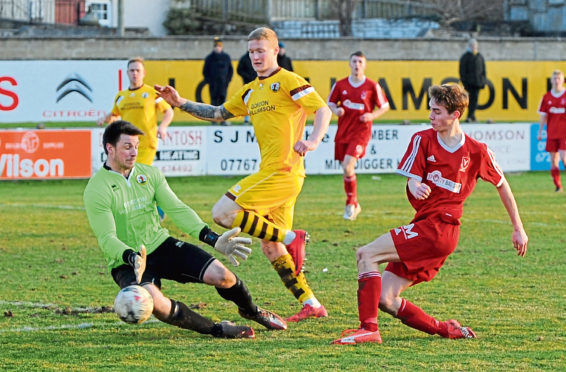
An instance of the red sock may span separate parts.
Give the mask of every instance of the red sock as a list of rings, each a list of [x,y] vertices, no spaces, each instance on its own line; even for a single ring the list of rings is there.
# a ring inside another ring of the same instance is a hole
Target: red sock
[[[381,276],[379,272],[373,271],[364,273],[358,275],[358,309],[359,313],[360,327],[370,331],[378,331],[378,326],[377,320],[378,318],[378,310],[379,300],[381,293]]]
[[[551,170],[551,175],[553,179],[553,181],[556,187],[561,187],[560,170],[559,168],[554,168],[552,169]]]
[[[347,198],[346,201],[346,205],[355,204],[357,204],[358,200],[357,199],[357,180],[356,175],[354,175],[350,177],[344,177],[344,189],[346,193]]]
[[[401,306],[397,314],[397,318],[401,320],[404,324],[421,331],[432,335],[444,333],[446,332],[444,323],[440,322],[433,317],[425,313],[422,309],[403,298]]]

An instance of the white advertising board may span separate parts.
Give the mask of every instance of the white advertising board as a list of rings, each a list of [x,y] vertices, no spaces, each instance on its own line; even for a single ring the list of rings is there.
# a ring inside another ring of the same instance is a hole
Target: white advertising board
[[[128,81],[125,68],[127,60],[105,61],[89,61],[63,60],[61,61],[0,61],[0,120],[5,123],[15,122],[70,121],[95,121],[100,117],[111,110],[114,98],[121,86],[125,89],[128,85]]]
[[[216,175],[245,175],[257,171],[260,162],[258,145],[254,134],[253,127],[248,126],[242,127],[207,127],[210,132],[208,145],[207,174]],[[530,169],[530,124],[467,124],[462,126],[464,131],[473,138],[487,144],[495,153],[497,161],[504,171],[524,171]],[[417,132],[431,127],[427,124],[420,125],[374,125],[372,131],[372,137],[368,145],[365,157],[359,160],[356,167],[356,173],[394,173],[409,143],[411,136]],[[307,174],[341,174],[342,170],[339,162],[334,160],[334,138],[337,127],[332,125],[317,150],[306,155],[305,164]],[[307,126],[305,136],[312,132],[312,126]]]
[[[165,176],[188,176],[205,175],[207,167],[206,143],[209,142],[208,137],[208,127],[169,127],[167,131],[167,139],[158,139],[158,151],[153,165],[160,169]],[[91,141],[93,174],[101,167],[106,158],[102,144],[103,128],[94,128],[92,131]]]

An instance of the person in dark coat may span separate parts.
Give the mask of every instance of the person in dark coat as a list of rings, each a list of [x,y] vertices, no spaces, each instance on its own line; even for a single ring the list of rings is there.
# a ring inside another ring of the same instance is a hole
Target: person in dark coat
[[[284,68],[289,71],[293,71],[292,61],[291,58],[286,55],[285,44],[282,42],[278,42],[279,50],[277,58],[278,65],[283,68]]]
[[[257,77],[257,73],[253,68],[248,52],[242,55],[238,63],[237,70],[238,75],[240,75],[242,79],[244,84],[246,84],[252,81]]]
[[[484,58],[478,51],[478,42],[474,39],[469,39],[467,47],[467,51],[460,57],[459,66],[460,79],[469,96],[469,103],[468,114],[466,122],[475,122],[476,120],[475,111],[477,107],[479,92],[486,85],[486,71]]]
[[[257,77],[257,73],[254,69],[248,52],[247,52],[243,55],[242,55],[238,63],[237,69],[237,73],[241,76],[244,84],[246,84],[252,81]],[[250,119],[249,116],[245,116],[244,123],[248,124]]]
[[[214,46],[213,50],[205,59],[203,70],[204,81],[209,85],[210,96],[212,105],[220,105],[226,101],[227,93],[227,89],[233,75],[233,69],[230,56],[223,51],[223,44],[220,38],[216,37],[214,40]]]

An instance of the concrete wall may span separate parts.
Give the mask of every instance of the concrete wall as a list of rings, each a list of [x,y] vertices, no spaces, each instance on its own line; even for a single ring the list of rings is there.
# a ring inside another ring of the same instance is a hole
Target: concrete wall
[[[149,60],[175,60],[202,59],[212,50],[212,36],[208,37],[176,37],[156,38],[134,37],[121,38],[109,37],[85,38],[31,38],[17,37],[0,39],[0,60],[46,60],[69,59],[126,59],[132,56],[142,55]],[[346,60],[352,51],[362,50],[370,60],[457,60],[465,49],[466,39],[403,39],[367,40],[342,38],[329,40],[285,40],[287,54],[296,60]],[[514,60],[521,61],[559,61],[566,60],[566,49],[563,38],[484,38],[479,38],[480,51],[487,60],[496,61]],[[235,59],[240,57],[248,48],[244,37],[224,37],[225,51]]]

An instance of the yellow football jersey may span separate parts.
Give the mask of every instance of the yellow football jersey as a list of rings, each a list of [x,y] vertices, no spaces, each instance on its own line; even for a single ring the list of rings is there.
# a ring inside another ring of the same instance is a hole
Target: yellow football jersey
[[[120,91],[116,96],[112,110],[112,114],[120,116],[123,119],[133,124],[144,132],[145,136],[140,136],[140,145],[139,143],[140,152],[147,150],[153,153],[149,165],[151,165],[157,149],[157,112],[163,112],[172,107],[161,98],[157,96],[156,91],[150,86],[145,84],[139,88],[134,90],[127,89]]]
[[[297,74],[281,68],[268,77],[259,77],[244,86],[224,104],[225,109],[236,116],[244,116],[249,115],[254,128],[255,134],[260,150],[261,160],[260,169],[268,169],[288,171],[304,176],[304,161],[293,149],[294,145],[303,135],[307,116],[327,104],[308,82]]]

